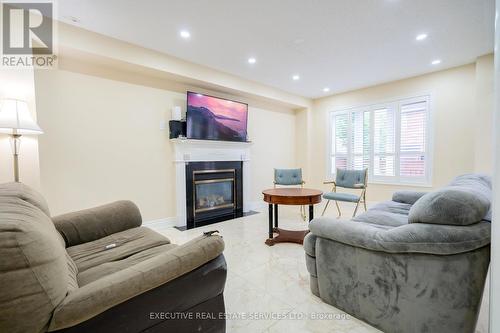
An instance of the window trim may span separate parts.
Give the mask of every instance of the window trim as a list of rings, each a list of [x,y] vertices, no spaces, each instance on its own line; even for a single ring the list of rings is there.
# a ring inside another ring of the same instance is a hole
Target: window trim
[[[357,106],[343,107],[327,112],[327,119],[326,123],[328,136],[327,138],[326,165],[326,179],[330,180],[335,179],[335,173],[331,173],[333,152],[334,116],[343,113],[347,114],[350,122],[352,112],[357,112],[370,111],[370,147],[369,168],[368,183],[372,184],[393,185],[400,185],[418,187],[432,187],[433,173],[434,165],[433,161],[434,149],[434,118],[432,93],[428,92],[406,97],[398,97],[385,101]],[[425,101],[427,104],[425,147],[426,151],[425,170],[425,176],[421,177],[421,181],[415,181],[411,178],[398,176],[373,176],[374,150],[373,140],[374,136],[373,126],[374,122],[373,111],[379,108],[391,106],[394,107],[395,113],[394,121],[395,123],[395,150],[394,154],[395,158],[394,169],[399,171],[400,156],[402,155],[400,150],[401,140],[401,109],[402,105],[408,104]],[[348,160],[350,157],[350,151],[351,139],[348,142]],[[351,126],[348,127],[348,134],[351,130]]]

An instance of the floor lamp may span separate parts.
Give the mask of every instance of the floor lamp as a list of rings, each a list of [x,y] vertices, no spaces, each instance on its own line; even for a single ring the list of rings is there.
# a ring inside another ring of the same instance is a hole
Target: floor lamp
[[[11,146],[13,155],[14,171],[14,177],[16,182],[19,182],[19,163],[18,158],[20,149],[21,137],[23,135],[38,135],[44,133],[33,119],[29,111],[27,103],[24,101],[13,99],[2,99],[0,102],[0,133],[10,134],[11,138]]]

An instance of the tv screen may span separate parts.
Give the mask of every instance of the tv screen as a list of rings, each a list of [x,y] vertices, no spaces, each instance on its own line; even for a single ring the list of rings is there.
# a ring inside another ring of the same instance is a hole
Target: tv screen
[[[214,140],[229,141],[247,141],[247,122],[248,106],[247,104],[197,93],[187,92],[187,111],[186,115],[187,123],[187,135],[188,139]]]

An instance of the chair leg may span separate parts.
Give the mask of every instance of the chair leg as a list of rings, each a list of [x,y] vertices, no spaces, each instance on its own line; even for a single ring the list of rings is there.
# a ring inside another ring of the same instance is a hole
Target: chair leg
[[[366,189],[363,193],[363,202],[365,211],[367,211],[366,198]]]
[[[360,198],[357,203],[352,217],[355,217],[356,214],[359,206],[359,204],[361,200]]]
[[[322,216],[324,216],[326,210],[330,202],[330,200],[327,200],[326,204],[321,215]]]
[[[307,219],[305,212],[305,206],[300,206],[300,210],[301,218],[304,220],[302,221],[306,221],[306,217]]]
[[[335,200],[335,202],[338,212],[338,217],[336,218],[340,218],[341,216],[341,211],[337,200]]]

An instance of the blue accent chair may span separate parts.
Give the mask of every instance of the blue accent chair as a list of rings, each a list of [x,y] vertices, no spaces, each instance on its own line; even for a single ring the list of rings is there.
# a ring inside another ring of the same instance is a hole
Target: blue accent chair
[[[324,184],[333,184],[332,191],[323,194],[323,198],[327,200],[325,207],[322,213],[323,216],[331,200],[335,201],[338,212],[338,217],[341,217],[341,211],[337,201],[357,203],[353,214],[353,218],[356,214],[361,201],[364,205],[365,211],[367,210],[366,203],[366,193],[368,169],[356,170],[336,169],[336,180],[324,182]],[[337,193],[337,187],[353,189],[360,189],[361,191],[360,195],[349,193]]]
[[[277,185],[288,186],[296,186],[298,185],[302,187],[306,183],[302,178],[302,171],[301,167],[296,169],[274,169],[274,187],[276,188]],[[300,211],[302,217],[304,221],[306,220],[305,207],[301,205]]]

